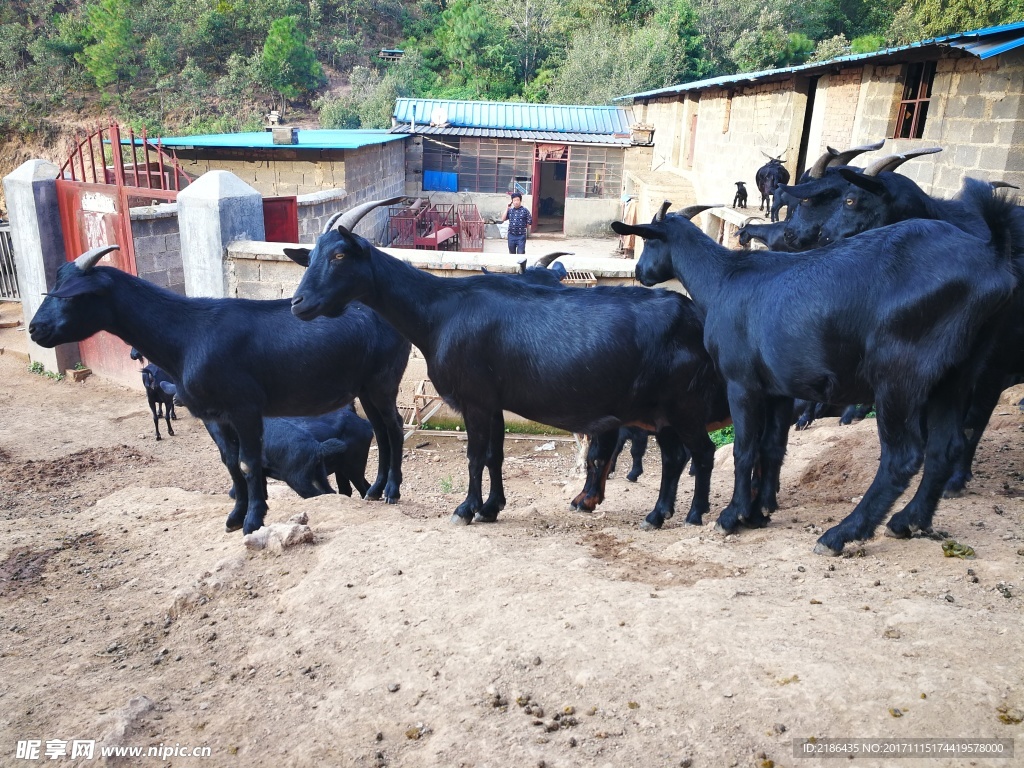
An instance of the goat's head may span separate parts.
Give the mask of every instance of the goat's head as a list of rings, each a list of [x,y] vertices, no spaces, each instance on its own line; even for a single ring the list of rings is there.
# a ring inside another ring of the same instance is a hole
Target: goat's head
[[[337,214],[327,222],[313,249],[297,248],[284,248],[285,254],[307,269],[292,299],[292,313],[300,319],[309,320],[319,316],[336,317],[343,313],[349,303],[373,293],[373,274],[370,262],[374,247],[367,241],[351,231],[358,221],[376,207],[395,203],[403,198],[396,197],[385,200],[368,202],[346,212]]]
[[[783,237],[788,247],[796,251],[800,251],[815,247],[818,242],[823,225],[828,221],[840,203],[840,199],[849,183],[837,173],[830,173],[819,179],[815,179],[797,185],[780,187],[780,192],[786,195],[789,205]]]
[[[649,225],[632,225],[619,221],[612,222],[612,228],[618,235],[634,235],[645,239],[644,249],[636,268],[636,277],[644,286],[652,286],[669,280],[675,277],[672,261],[672,246],[679,244],[680,237],[693,236],[707,239],[690,219],[704,210],[723,206],[719,205],[698,205],[690,206],[674,214],[667,214],[671,201],[665,201]]]
[[[102,270],[94,270],[95,265],[103,256],[120,246],[113,245],[91,249],[73,261],[63,265],[58,269],[54,289],[47,294],[29,324],[29,331],[32,341],[41,346],[51,348],[61,344],[81,341],[110,326],[112,322],[110,305],[105,299],[105,295],[110,289],[110,284]]]

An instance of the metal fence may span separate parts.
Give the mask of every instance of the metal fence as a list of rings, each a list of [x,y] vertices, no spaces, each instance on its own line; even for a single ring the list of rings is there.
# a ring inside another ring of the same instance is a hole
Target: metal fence
[[[0,221],[0,301],[20,301],[21,299],[18,285],[16,268],[11,241],[10,227],[9,223]]]

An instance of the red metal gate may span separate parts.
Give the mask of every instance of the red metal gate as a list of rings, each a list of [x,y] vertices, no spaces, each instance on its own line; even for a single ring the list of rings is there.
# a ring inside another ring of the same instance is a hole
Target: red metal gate
[[[297,196],[280,196],[278,197],[263,197],[263,206],[265,233],[265,240],[269,242],[299,243]]]
[[[121,248],[103,257],[101,264],[115,267],[137,275],[129,211],[131,207],[175,201],[178,191],[190,181],[172,154],[165,153],[159,143],[152,145],[144,133],[137,139],[130,128],[128,142],[122,142],[120,127],[112,123],[108,128],[100,128],[81,141],[62,168],[56,186],[67,260],[71,261],[85,251],[98,246],[117,244]],[[83,364],[106,377],[134,387],[139,386],[138,366],[129,358],[129,347],[117,337],[101,332],[79,344]]]

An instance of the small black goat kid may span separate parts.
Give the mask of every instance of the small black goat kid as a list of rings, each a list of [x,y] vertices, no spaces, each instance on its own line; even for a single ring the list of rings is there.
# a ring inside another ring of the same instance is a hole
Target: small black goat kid
[[[114,268],[94,266],[114,245],[91,250],[59,268],[54,289],[46,297],[28,326],[32,340],[45,347],[82,340],[102,330],[115,334],[165,371],[175,381],[181,401],[206,424],[217,423],[225,435],[220,455],[231,476],[236,498],[225,527],[250,533],[262,527],[267,509],[261,451],[264,416],[310,416],[340,408],[358,396],[376,434],[380,460],[376,479],[367,492],[367,498],[396,502],[400,495],[403,428],[395,401],[411,347],[393,328],[365,306],[357,304],[310,324],[294,321],[288,300],[263,301],[183,297]]]
[[[770,219],[773,223],[778,220],[777,211],[772,208],[772,198],[777,188],[788,183],[791,175],[782,163],[781,157],[772,157],[766,154],[765,156],[769,158],[769,162],[759,168],[755,175],[755,183],[761,198],[759,209],[769,214]]]
[[[696,470],[696,488],[687,521],[699,523],[707,510],[714,446],[707,433],[708,424],[727,418],[723,386],[701,341],[702,325],[692,302],[677,293],[625,287],[576,290],[490,276],[449,279],[429,275],[373,247],[344,224],[320,236],[313,250],[286,249],[287,254],[308,268],[292,300],[292,312],[304,321],[341,312],[356,299],[376,309],[423,352],[431,381],[446,401],[464,415],[468,437],[469,481],[466,500],[455,510],[452,523],[494,522],[505,503],[502,479],[504,429],[503,410],[572,432],[597,436],[596,459],[587,474],[599,484],[583,492],[599,499],[620,425],[642,425],[655,431],[664,459],[659,501],[646,519],[646,527],[659,528],[673,513],[678,480],[689,450]],[[491,490],[483,500],[482,476],[486,466]]]
[[[636,273],[643,285],[654,285],[677,276],[705,312],[705,342],[726,381],[736,430],[734,497],[719,518],[719,526],[729,532],[745,521],[763,524],[758,507],[771,511],[775,498],[764,499],[751,484],[756,463],[767,458],[781,467],[795,398],[834,403],[875,402],[882,452],[877,476],[851,514],[820,537],[815,552],[837,556],[848,542],[869,538],[924,461],[925,469],[917,492],[909,504],[889,521],[888,528],[897,537],[929,529],[941,492],[964,445],[962,424],[965,401],[991,344],[992,330],[1018,285],[1010,254],[1019,232],[1009,223],[1014,205],[990,193],[976,202],[992,232],[990,240],[978,239],[944,222],[915,220],[872,231],[797,258],[785,253],[729,251],[711,240],[684,215],[667,215],[667,202],[650,225],[612,224],[616,233],[639,235],[647,240]],[[878,290],[878,275],[886,275],[886,290]]]
[[[161,418],[165,418],[167,431],[170,436],[175,435],[170,422],[177,419],[175,411],[174,395],[160,386],[165,383],[173,383],[169,377],[154,364],[146,364],[141,372],[143,384],[146,392],[149,406],[153,416],[156,435],[156,440],[162,440],[159,424]],[[144,357],[136,349],[132,348],[130,354],[131,359],[144,362]]]
[[[733,208],[747,208],[748,194],[744,181],[737,181],[735,184],[737,188],[734,197],[732,205]]]

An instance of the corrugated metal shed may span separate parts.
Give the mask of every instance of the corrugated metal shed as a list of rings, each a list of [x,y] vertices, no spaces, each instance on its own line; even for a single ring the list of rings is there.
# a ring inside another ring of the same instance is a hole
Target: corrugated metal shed
[[[1024,45],[1024,21],[928,39],[910,44],[861,54],[851,54],[826,61],[776,69],[722,76],[619,97],[616,101],[632,99],[636,100],[724,86],[750,84],[780,79],[795,73],[811,75],[828,70],[839,64],[889,58],[907,52],[932,48],[956,48],[982,59],[1001,54]]]
[[[629,145],[631,110],[617,106],[586,106],[422,99],[403,99],[397,99],[393,116],[396,123],[391,132],[405,134],[415,131],[419,134],[452,135],[549,141]]]
[[[172,148],[255,148],[278,149],[312,149],[316,150],[331,149],[352,150],[367,146],[381,144],[406,138],[384,130],[297,130],[298,144],[273,144],[272,131],[168,137],[160,138],[162,146]],[[130,143],[126,138],[122,143]]]

